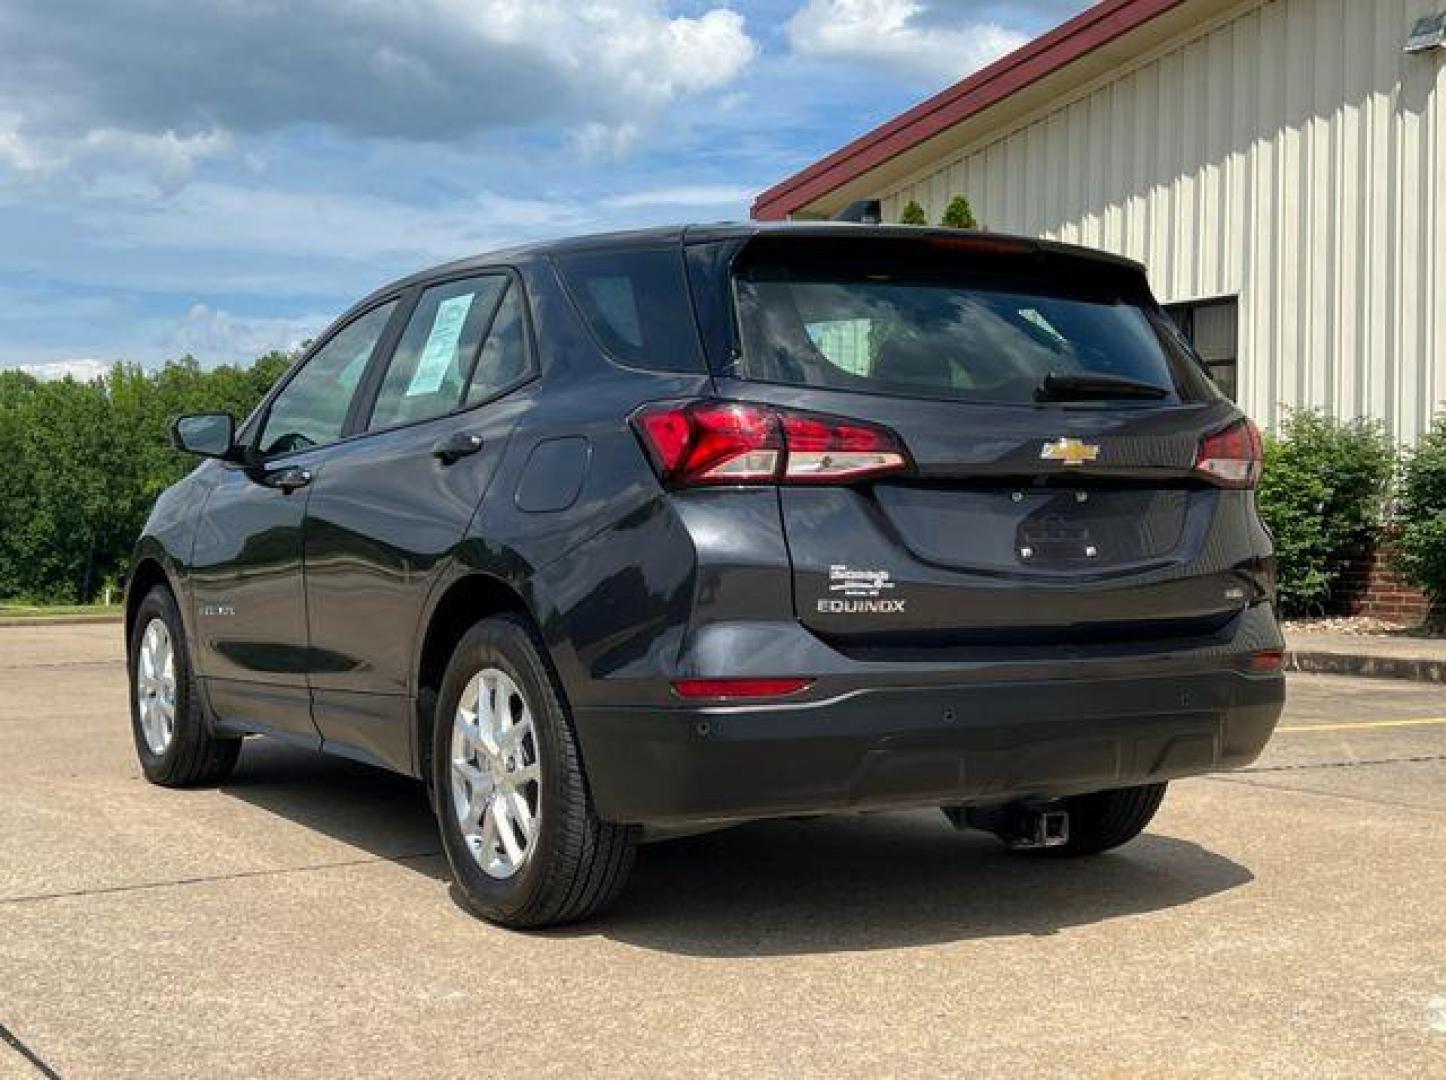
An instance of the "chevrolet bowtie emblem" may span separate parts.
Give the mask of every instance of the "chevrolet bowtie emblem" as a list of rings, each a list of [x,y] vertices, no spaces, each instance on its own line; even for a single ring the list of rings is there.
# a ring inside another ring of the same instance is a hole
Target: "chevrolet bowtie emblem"
[[[1040,454],[1040,459],[1046,461],[1055,461],[1067,466],[1078,466],[1096,461],[1100,454],[1100,445],[1090,444],[1074,438],[1061,438],[1056,441],[1044,444]]]

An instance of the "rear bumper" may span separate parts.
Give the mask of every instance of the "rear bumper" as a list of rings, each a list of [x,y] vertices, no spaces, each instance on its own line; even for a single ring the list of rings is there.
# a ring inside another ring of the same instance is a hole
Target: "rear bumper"
[[[1158,675],[854,689],[824,700],[750,707],[642,708],[607,706],[576,709],[578,731],[598,812],[608,820],[662,824],[740,819],[825,811],[995,803],[1022,797],[1055,797],[1242,767],[1257,759],[1274,730],[1284,703],[1284,679],[1221,668]]]

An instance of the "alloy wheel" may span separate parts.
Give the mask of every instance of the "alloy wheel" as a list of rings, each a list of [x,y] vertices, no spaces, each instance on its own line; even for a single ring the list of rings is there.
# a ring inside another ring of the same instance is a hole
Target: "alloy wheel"
[[[141,643],[137,660],[136,694],[141,727],[146,743],[152,754],[160,757],[166,752],[174,735],[176,704],[176,690],[175,649],[169,630],[163,619],[155,618],[146,626]]]
[[[455,716],[450,749],[452,799],[459,827],[469,852],[485,874],[496,879],[509,879],[526,865],[536,848],[541,816],[541,775],[536,728],[528,702],[515,681],[506,672],[488,667],[472,677],[463,691]]]

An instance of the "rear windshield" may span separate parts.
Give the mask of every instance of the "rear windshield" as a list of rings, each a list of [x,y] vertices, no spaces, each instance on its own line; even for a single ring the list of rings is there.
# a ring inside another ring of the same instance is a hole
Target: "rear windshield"
[[[1104,377],[1162,389],[1157,396],[1120,395],[1132,405],[1155,405],[1212,399],[1216,394],[1162,315],[1109,280],[1119,276],[1106,268],[1096,281],[1062,281],[1043,274],[997,273],[947,267],[853,262],[842,264],[773,257],[740,265],[734,278],[741,339],[740,374],[747,379],[809,387],[1006,404],[1037,404],[1046,380]],[[1096,388],[1091,398],[1110,400]]]

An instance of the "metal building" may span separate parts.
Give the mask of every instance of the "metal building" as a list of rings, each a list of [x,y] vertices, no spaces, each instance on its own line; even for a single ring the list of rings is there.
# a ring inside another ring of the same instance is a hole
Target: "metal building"
[[[1446,404],[1446,114],[1442,107],[1444,0],[1103,0],[1072,21],[877,129],[757,197],[755,218],[828,217],[857,198],[882,197],[887,221],[915,199],[934,223],[952,195],[966,194],[985,227],[1107,248],[1147,263],[1153,283],[1225,385],[1259,421],[1274,425],[1288,407],[1320,407],[1341,417],[1378,416],[1401,440],[1414,440]]]

